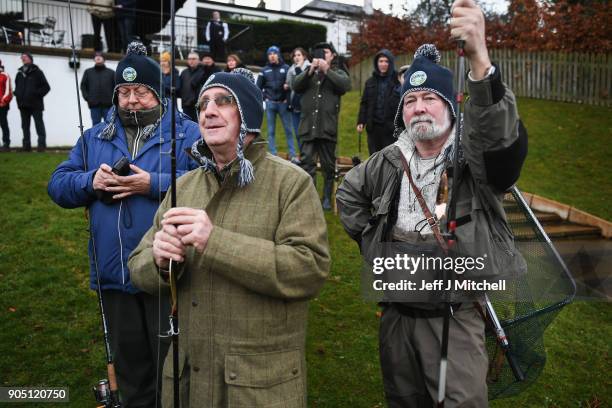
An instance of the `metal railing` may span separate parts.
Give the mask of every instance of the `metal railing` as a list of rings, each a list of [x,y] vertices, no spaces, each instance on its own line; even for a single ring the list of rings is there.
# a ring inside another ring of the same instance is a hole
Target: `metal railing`
[[[28,45],[62,48],[69,48],[70,28],[69,16],[67,3],[49,0],[0,0],[0,43]],[[115,52],[121,51],[117,18],[112,16],[103,26],[98,44],[95,39],[92,16],[88,8],[88,4],[82,1],[72,1],[72,17],[75,41],[77,49],[91,49],[95,47],[104,51]],[[135,9],[136,14],[133,38],[142,41],[152,52],[157,53],[170,49],[170,17],[168,13],[156,12],[149,10]],[[202,43],[202,31],[208,21],[202,19],[176,15],[175,20],[175,41],[178,58],[186,58],[188,50],[206,50],[206,45]],[[108,35],[104,31],[106,27],[110,27]]]

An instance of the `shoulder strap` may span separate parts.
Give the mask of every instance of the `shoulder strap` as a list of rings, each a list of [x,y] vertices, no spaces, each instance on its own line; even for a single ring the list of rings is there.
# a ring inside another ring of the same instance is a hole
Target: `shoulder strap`
[[[448,253],[448,246],[441,233],[439,226],[439,222],[436,216],[431,213],[421,192],[413,181],[410,171],[409,166],[403,153],[400,151],[400,157],[404,171],[407,176],[412,189],[426,218],[427,222],[431,228],[437,242],[445,254]]]

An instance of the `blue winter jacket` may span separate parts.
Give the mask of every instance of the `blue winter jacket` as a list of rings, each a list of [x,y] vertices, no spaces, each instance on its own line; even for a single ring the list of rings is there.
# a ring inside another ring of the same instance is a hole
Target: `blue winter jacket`
[[[257,86],[263,91],[264,100],[276,101],[277,102],[287,101],[290,91],[284,89],[284,86],[289,66],[282,61],[282,58],[279,63],[273,65],[268,63],[262,70],[257,79]]]
[[[101,123],[86,131],[84,135],[87,152],[87,172],[83,166],[82,143],[80,138],[73,148],[67,160],[60,164],[53,173],[48,184],[48,193],[54,202],[65,208],[73,208],[85,206],[89,207],[90,230],[95,240],[98,267],[102,290],[112,289],[132,293],[140,291],[131,284],[127,263],[128,257],[152,224],[153,218],[163,196],[171,184],[170,172],[171,164],[169,152],[171,148],[171,118],[168,112],[163,115],[161,123],[149,137],[134,158],[129,154],[125,133],[119,118],[114,116],[113,108],[106,118],[115,125],[115,131],[109,137],[107,123]],[[149,195],[132,195],[109,205],[98,200],[92,186],[94,174],[103,162],[111,166],[123,156],[127,157],[131,163],[150,173],[151,177],[151,186]],[[184,151],[200,138],[198,126],[181,113],[176,113],[177,155],[177,177],[199,166]],[[97,289],[91,239],[89,245],[90,269],[90,285],[92,289]],[[163,132],[160,139],[160,126]]]

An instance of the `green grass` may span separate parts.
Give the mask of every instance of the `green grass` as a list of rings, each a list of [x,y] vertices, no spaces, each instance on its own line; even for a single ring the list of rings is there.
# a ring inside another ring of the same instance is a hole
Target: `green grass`
[[[88,289],[87,233],[83,209],[63,210],[52,203],[46,193],[46,182],[54,167],[65,158],[65,154],[0,154],[0,223],[3,233],[0,238],[0,386],[68,386],[72,407],[94,407],[91,386],[106,375],[101,333],[95,294]],[[309,391],[309,406],[368,408],[384,406],[377,347],[377,327],[376,306],[362,301],[359,286],[360,256],[357,247],[347,236],[334,214],[326,214],[332,255],[331,277],[318,297],[311,302],[307,348]],[[610,198],[609,158],[610,154],[610,109],[521,99],[519,109],[530,133],[530,152],[519,185],[526,190],[565,202],[608,219],[612,216],[606,200]],[[492,402],[494,408],[537,407],[608,407],[612,400],[609,375],[612,317],[610,304],[582,302],[565,308],[546,332],[548,363],[538,382],[518,397]],[[354,129],[358,95],[353,91],[343,101],[339,154],[349,156],[357,154],[357,138]],[[282,151],[283,134],[279,127],[277,136]],[[366,144],[364,139],[362,157],[366,157]]]

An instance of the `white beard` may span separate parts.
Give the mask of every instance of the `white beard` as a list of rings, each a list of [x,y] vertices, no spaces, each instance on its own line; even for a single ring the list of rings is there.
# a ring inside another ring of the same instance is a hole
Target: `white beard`
[[[409,124],[405,124],[408,137],[414,141],[433,140],[443,135],[449,130],[451,125],[448,110],[443,116],[444,118],[440,124],[434,118],[434,117],[428,114],[419,115],[412,118]]]

